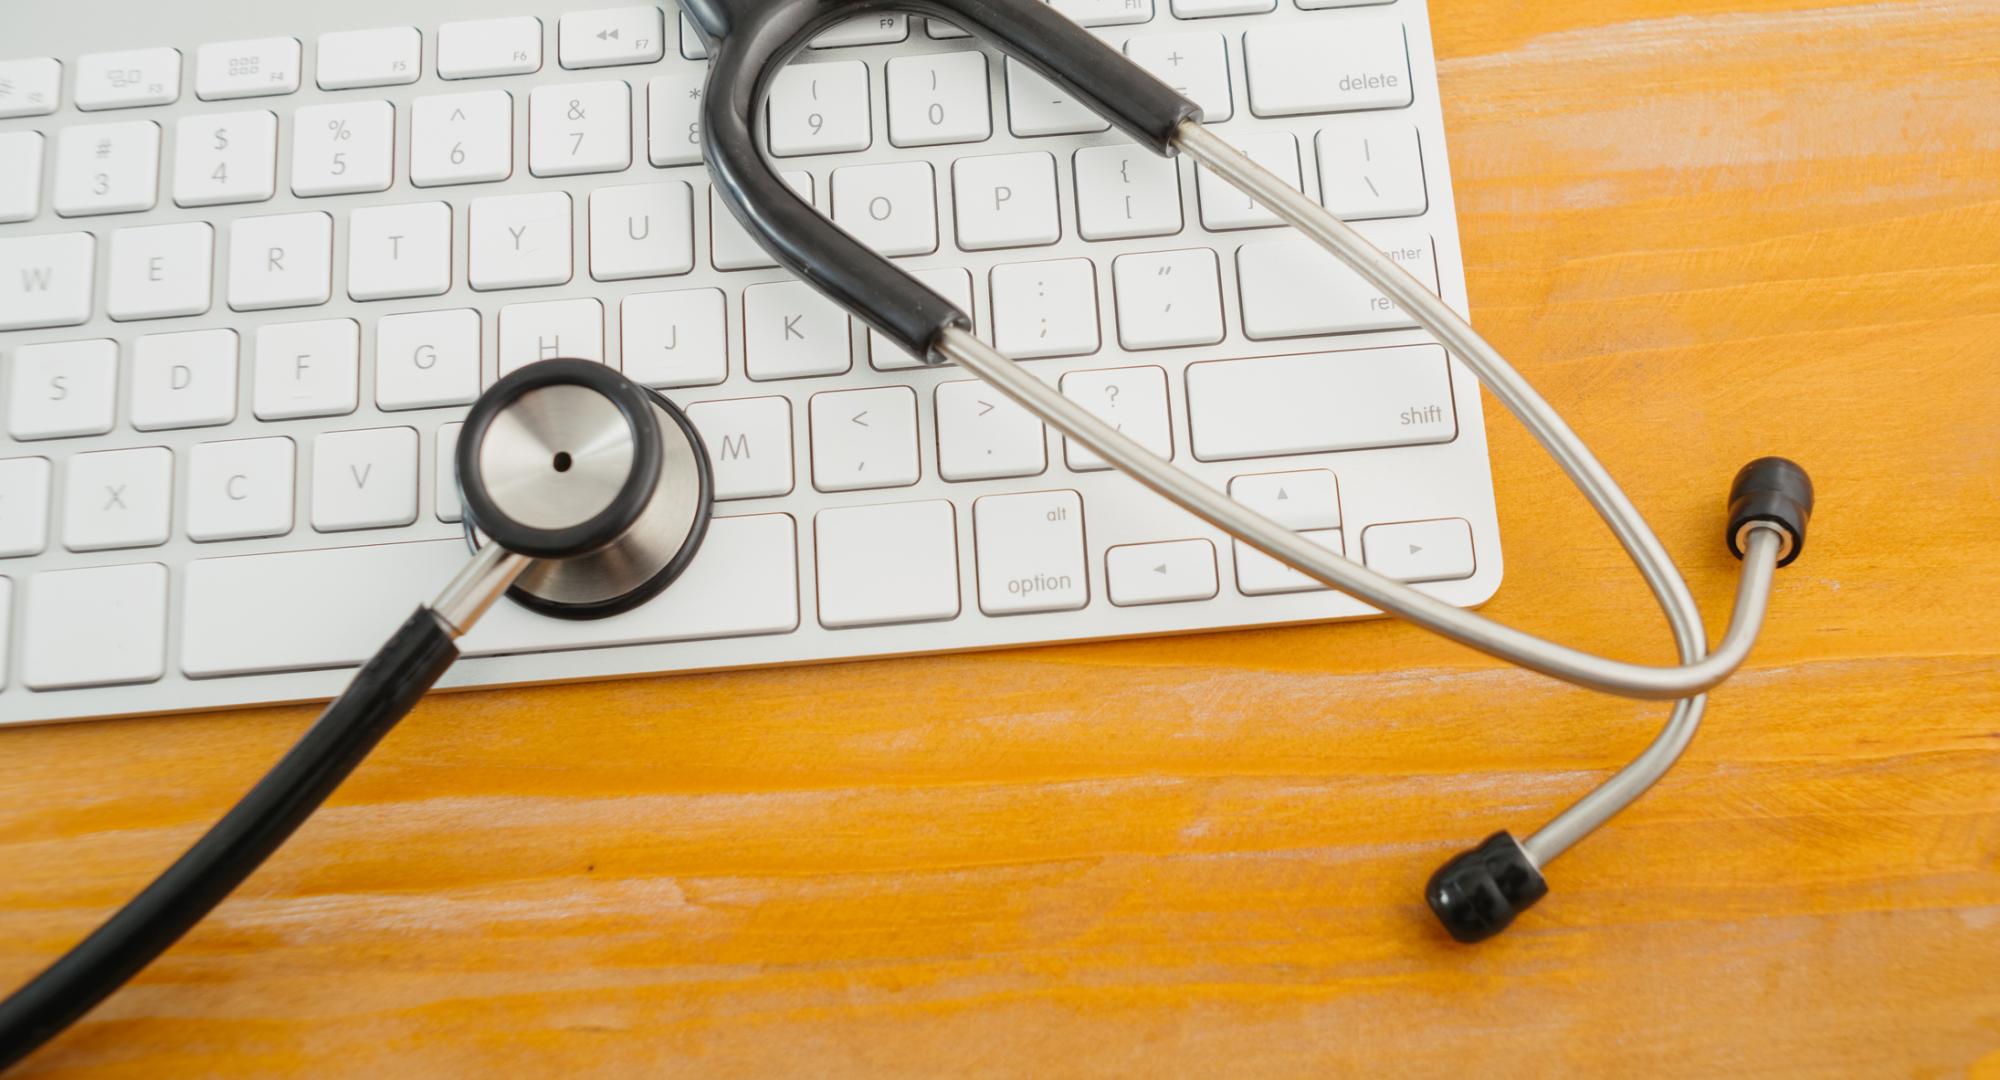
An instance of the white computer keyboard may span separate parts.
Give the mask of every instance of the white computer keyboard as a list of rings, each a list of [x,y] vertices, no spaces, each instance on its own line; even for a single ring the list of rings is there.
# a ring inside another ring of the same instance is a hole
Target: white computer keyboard
[[[674,8],[451,0],[206,5],[98,0],[6,7],[0,42],[0,723],[322,698],[466,558],[448,453],[466,405],[500,374],[549,354],[601,359],[685,405],[708,443],[720,500],[705,547],[683,580],[645,608],[601,622],[556,622],[504,604],[472,633],[445,685],[485,685],[822,660],[1340,618],[1370,614],[1168,506],[955,369],[922,367],[777,270],[713,198],[699,160],[700,45]],[[979,333],[1151,447],[1335,548],[1461,605],[1486,599],[1502,571],[1477,383],[1395,308],[1213,177],[1133,148],[1045,81],[946,26],[893,15],[833,29],[775,82],[765,137],[787,179],[824,213],[975,313]],[[1057,0],[1060,7],[1200,101],[1217,132],[1343,214],[1463,311],[1463,280],[1426,10],[1421,0]]]

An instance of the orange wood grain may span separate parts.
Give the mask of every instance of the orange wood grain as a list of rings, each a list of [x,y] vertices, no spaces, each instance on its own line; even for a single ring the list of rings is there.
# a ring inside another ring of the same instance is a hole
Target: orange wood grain
[[[1552,896],[1502,939],[1472,950],[1442,940],[1417,890],[1437,860],[1496,827],[1532,828],[1638,748],[1661,710],[1561,688],[1395,624],[1376,623],[438,697],[424,705],[290,845],[178,948],[22,1069],[21,1075],[783,1075],[1409,1073],[2000,1075],[2000,72],[2000,4],[1776,0],[1432,1],[1475,320],[1567,415],[1646,512],[1717,622],[1736,573],[1716,534],[1726,478],[1748,456],[1786,451],[1811,466],[1822,495],[1809,553],[1780,577],[1768,633],[1678,770],[1631,813],[1551,868]],[[177,854],[298,734],[311,708],[0,731],[0,985],[24,980]],[[1631,658],[1668,660],[1667,636],[1613,542],[1516,425],[1488,408],[1510,576],[1489,614]]]

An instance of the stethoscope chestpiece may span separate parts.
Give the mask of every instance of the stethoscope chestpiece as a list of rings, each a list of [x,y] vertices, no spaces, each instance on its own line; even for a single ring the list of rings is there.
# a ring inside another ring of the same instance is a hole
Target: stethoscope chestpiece
[[[476,548],[491,542],[535,560],[508,592],[513,599],[538,612],[565,618],[603,617],[625,611],[657,595],[685,569],[699,547],[709,520],[713,488],[707,455],[692,424],[674,404],[601,363],[558,358],[528,365],[497,381],[471,408],[457,442],[456,467],[467,540]]]

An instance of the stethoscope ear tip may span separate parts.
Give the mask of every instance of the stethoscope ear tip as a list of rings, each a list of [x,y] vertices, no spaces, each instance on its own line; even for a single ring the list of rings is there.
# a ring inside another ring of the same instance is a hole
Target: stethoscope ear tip
[[[1786,541],[1775,565],[1782,567],[1789,565],[1802,553],[1808,523],[1814,507],[1814,489],[1811,479],[1803,467],[1787,458],[1768,456],[1753,460],[1741,468],[1733,480],[1729,496],[1726,540],[1732,553],[1740,560],[1745,556],[1748,532],[1755,526],[1769,526],[1784,534]]]
[[[1547,883],[1529,855],[1509,832],[1503,830],[1490,836],[1477,847],[1454,856],[1433,874],[1426,885],[1426,899],[1433,913],[1456,941],[1469,944],[1483,941],[1500,933],[1521,913],[1548,893]]]

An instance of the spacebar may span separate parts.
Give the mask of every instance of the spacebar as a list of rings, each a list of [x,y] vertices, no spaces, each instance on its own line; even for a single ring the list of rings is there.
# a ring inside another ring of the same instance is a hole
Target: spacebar
[[[630,612],[595,620],[560,619],[533,613],[513,603],[497,604],[459,644],[464,655],[471,656],[665,642],[789,632],[799,625],[797,545],[793,518],[783,513],[712,519],[699,552],[684,573],[663,593]]]
[[[206,559],[189,564],[181,630],[182,670],[193,678],[360,665],[412,610],[435,596],[469,557],[463,541],[439,540]],[[560,620],[531,613],[509,602],[498,603],[459,645],[466,655],[563,649],[790,631],[798,624],[796,544],[793,521],[787,514],[714,519],[701,551],[680,580],[665,593],[634,611],[595,621]]]

